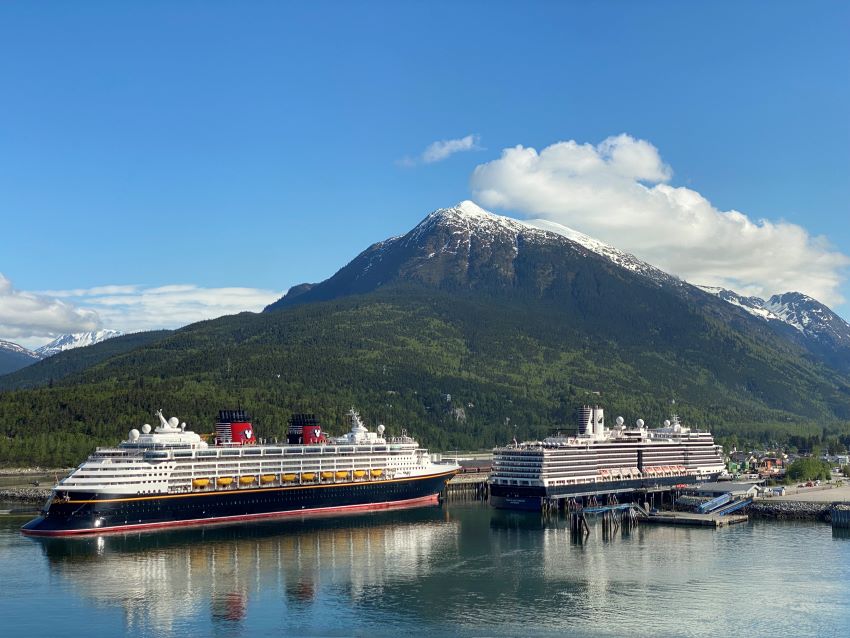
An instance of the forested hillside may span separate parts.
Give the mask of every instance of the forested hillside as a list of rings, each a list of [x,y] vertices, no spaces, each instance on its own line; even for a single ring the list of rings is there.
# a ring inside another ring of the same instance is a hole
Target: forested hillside
[[[403,427],[433,449],[477,448],[545,434],[554,427],[572,428],[575,408],[586,400],[602,403],[609,414],[658,423],[675,408],[688,423],[743,437],[822,436],[823,431],[845,433],[843,420],[850,411],[850,389],[814,364],[791,359],[787,353],[771,350],[696,312],[663,306],[664,293],[649,286],[639,292],[660,311],[657,323],[640,326],[631,312],[608,313],[604,334],[598,330],[596,315],[583,313],[584,304],[547,302],[477,293],[457,294],[410,285],[257,315],[247,313],[196,324],[147,345],[108,359],[43,388],[0,392],[0,426],[7,442],[0,449],[0,462],[57,465],[77,462],[96,444],[114,443],[131,428],[152,420],[156,408],[185,420],[199,432],[210,431],[218,408],[240,406],[253,412],[259,437],[282,437],[291,411],[316,412],[330,432],[342,432],[345,411],[355,405],[371,426],[383,421],[392,433]],[[604,288],[588,288],[588,302],[603,302],[627,294],[609,281]]]
[[[675,409],[686,423],[737,439],[794,440],[807,445],[850,432],[850,377],[785,329],[779,331],[744,310],[619,252],[600,254],[569,238],[487,213],[468,202],[432,213],[406,235],[374,244],[323,283],[299,285],[261,314],[245,313],[190,325],[171,334],[146,333],[113,339],[92,347],[69,351],[0,380],[0,432],[5,438],[0,463],[75,463],[96,444],[113,443],[161,409],[202,432],[210,430],[219,408],[243,407],[254,414],[260,437],[282,437],[290,412],[316,412],[329,432],[341,431],[345,412],[354,405],[372,426],[382,421],[391,433],[405,428],[426,445],[439,450],[481,448],[546,434],[554,428],[573,429],[575,408],[586,402],[601,403],[611,414],[658,424]]]

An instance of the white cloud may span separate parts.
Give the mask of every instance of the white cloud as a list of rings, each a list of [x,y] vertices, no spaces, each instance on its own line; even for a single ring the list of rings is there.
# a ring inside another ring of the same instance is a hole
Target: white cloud
[[[95,311],[78,307],[73,304],[48,295],[18,290],[14,288],[10,280],[0,273],[0,338],[20,342],[39,338],[46,341],[59,334],[95,330],[102,328],[101,319]]]
[[[429,164],[438,162],[446,159],[455,153],[480,149],[479,143],[479,135],[471,134],[461,138],[435,141],[431,143],[417,158],[405,157],[397,162],[400,166],[411,167],[421,163]]]
[[[572,141],[558,142],[539,151],[521,146],[504,149],[500,158],[477,166],[471,177],[472,193],[485,206],[514,211],[528,217],[538,217],[572,227],[637,256],[691,282],[730,288],[742,293],[763,296],[789,291],[802,291],[830,305],[843,301],[840,290],[850,258],[834,249],[824,237],[812,237],[803,227],[782,221],[752,220],[738,210],[719,211],[696,190],[668,185],[673,171],[663,162],[657,149],[651,143],[620,134],[595,146]]]
[[[286,292],[243,287],[205,288],[194,285],[170,285],[155,287],[136,285],[117,285],[65,290],[50,290],[34,293],[14,290],[9,281],[0,275],[0,337],[30,347],[41,345],[61,334],[106,328],[119,330],[126,333],[163,328],[175,328],[199,321],[246,311],[257,311],[281,297]],[[38,320],[43,315],[47,318]]]

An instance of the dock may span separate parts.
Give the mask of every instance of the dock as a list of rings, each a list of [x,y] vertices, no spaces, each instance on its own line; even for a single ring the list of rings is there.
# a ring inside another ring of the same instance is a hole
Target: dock
[[[721,515],[713,513],[704,514],[691,512],[671,511],[665,511],[661,512],[653,512],[641,520],[644,523],[670,525],[694,526],[718,528],[735,524],[747,522],[750,518],[746,515],[736,514]]]

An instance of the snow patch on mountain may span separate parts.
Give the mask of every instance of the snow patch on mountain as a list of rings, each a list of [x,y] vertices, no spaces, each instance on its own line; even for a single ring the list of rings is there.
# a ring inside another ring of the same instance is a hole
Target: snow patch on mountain
[[[95,331],[63,335],[47,344],[36,349],[35,352],[42,357],[48,357],[67,350],[93,345],[114,337],[122,335],[120,331],[104,329]]]
[[[662,282],[677,285],[682,285],[681,281],[675,277],[639,259],[635,256],[575,230],[557,223],[546,220],[535,219],[524,222],[527,226],[555,233],[565,237],[576,243],[626,269],[647,277],[657,282]]]
[[[6,351],[26,356],[38,361],[41,357],[37,353],[15,343],[3,340],[0,340],[0,350]]]
[[[830,341],[845,346],[850,346],[850,324],[839,317],[826,306],[809,296],[798,292],[789,292],[778,295],[774,295],[765,303],[765,307],[787,323],[806,335],[817,339]]]
[[[765,306],[765,300],[755,296],[744,296],[730,290],[718,287],[696,285],[696,287],[708,293],[719,297],[725,301],[742,309],[754,316],[764,320],[773,320],[782,321],[783,319]]]
[[[767,321],[780,321],[794,328],[808,338],[830,342],[837,345],[850,346],[850,325],[817,300],[803,293],[791,292],[775,295],[766,301],[756,296],[746,297],[728,289],[697,285],[704,291],[717,296],[731,304],[739,307],[751,314]]]

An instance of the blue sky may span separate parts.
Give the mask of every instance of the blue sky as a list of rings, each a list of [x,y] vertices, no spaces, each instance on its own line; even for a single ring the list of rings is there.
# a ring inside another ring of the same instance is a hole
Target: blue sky
[[[796,288],[806,264],[818,262],[815,287],[846,319],[850,294],[841,257],[850,254],[850,7],[842,2],[620,2],[588,3],[396,3],[160,2],[6,3],[0,6],[0,309],[0,337],[35,345],[54,333],[91,324],[128,330],[185,322],[201,316],[258,306],[295,283],[325,279],[371,243],[409,229],[430,211],[480,194],[472,173],[517,145],[539,151],[563,141],[602,152],[602,141],[623,134],[652,146],[668,177],[635,182],[698,192],[716,212],[741,211],[749,220],[794,225],[787,233],[772,230],[762,262],[782,262],[785,238],[797,232]],[[555,202],[527,202],[514,191],[490,199],[500,213],[565,221]],[[568,225],[595,236],[606,233],[598,207],[569,211]],[[472,137],[471,148],[425,163],[422,153],[434,142]],[[759,292],[781,284],[760,279],[758,264],[746,264],[741,286]],[[652,261],[659,249],[637,244],[622,247]],[[21,319],[29,303],[43,311],[36,327]],[[599,238],[619,244],[623,232]],[[738,257],[748,246],[729,245]]]

